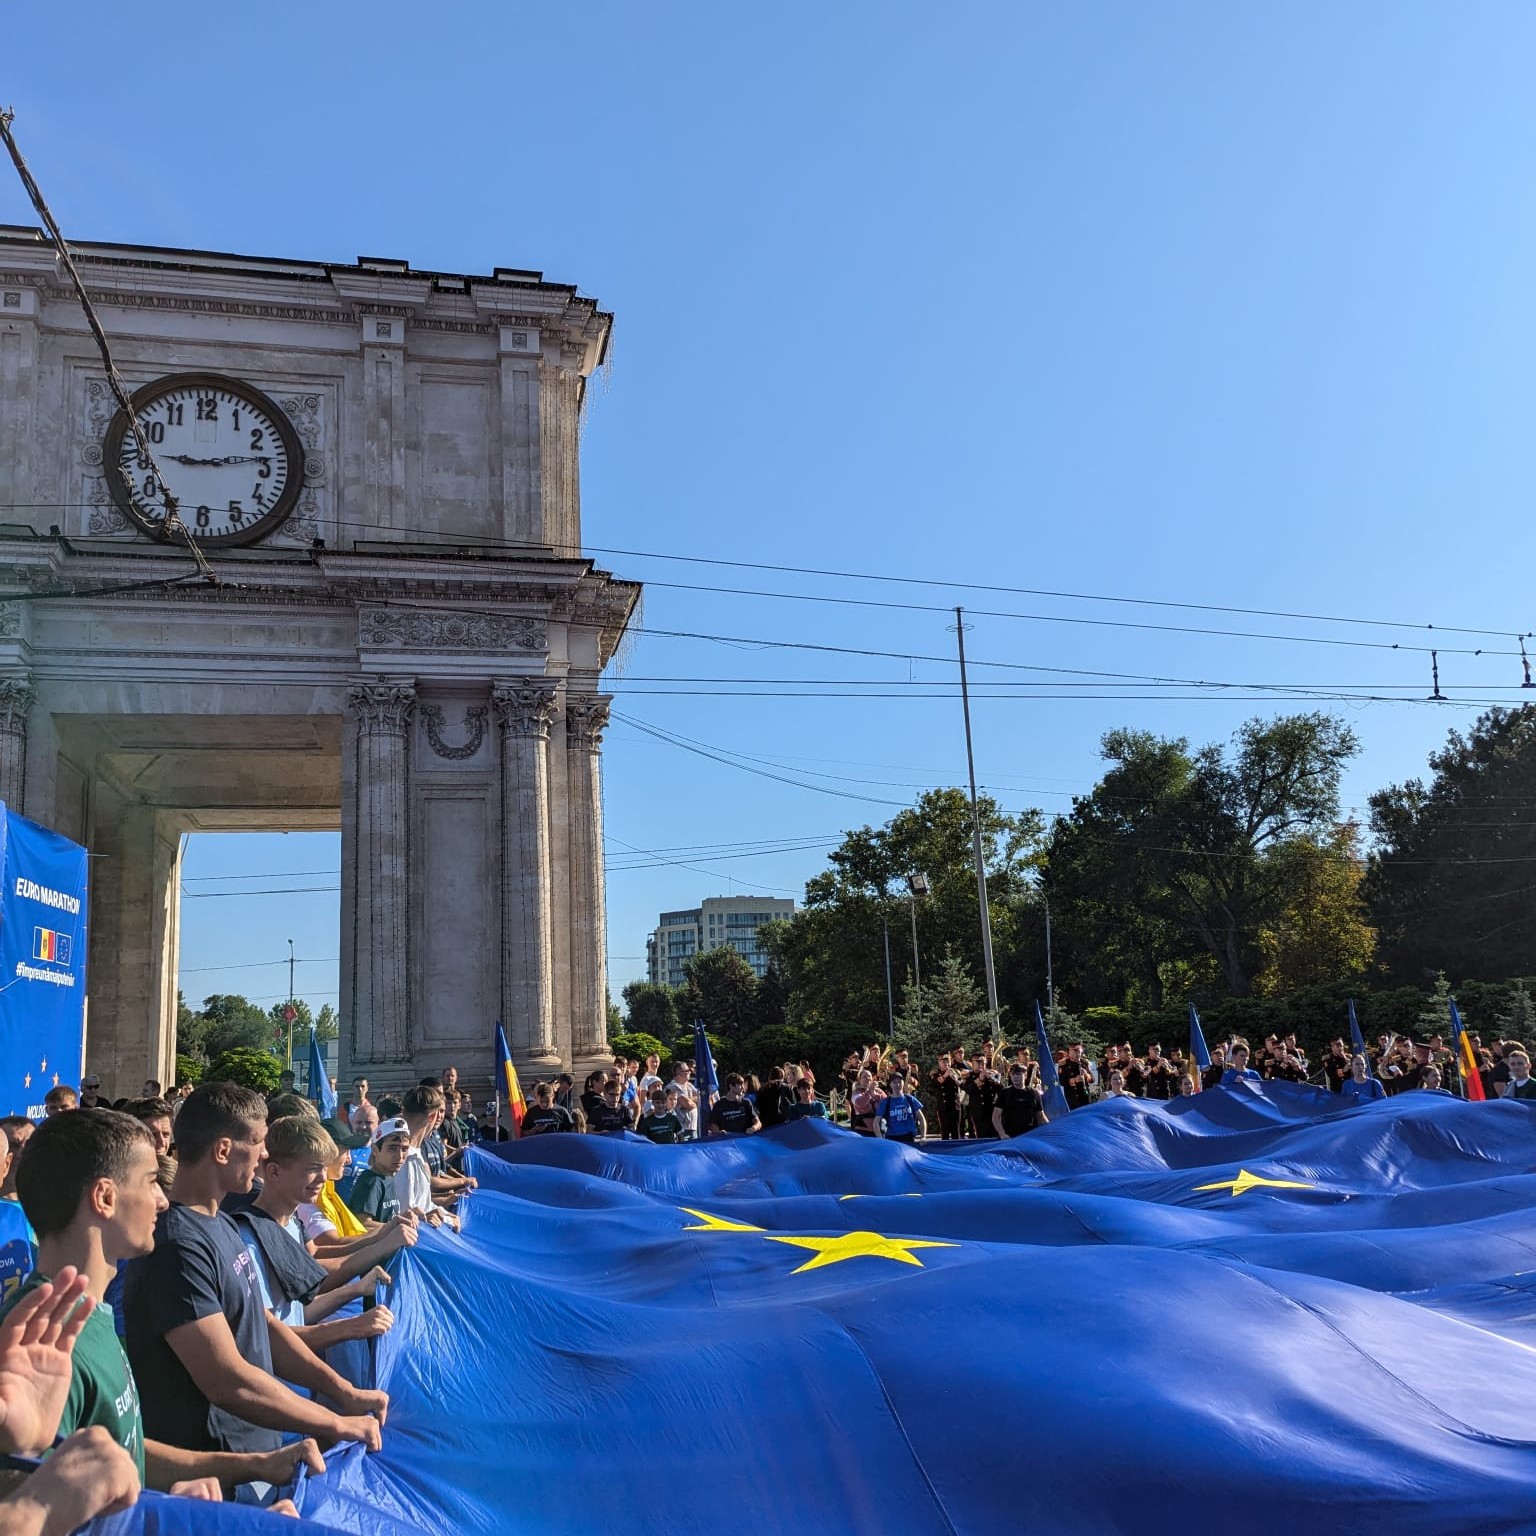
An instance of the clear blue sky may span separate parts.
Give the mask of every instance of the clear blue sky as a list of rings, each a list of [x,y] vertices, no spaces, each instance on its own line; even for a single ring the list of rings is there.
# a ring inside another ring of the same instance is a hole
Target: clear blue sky
[[[579,284],[617,314],[611,383],[595,390],[584,454],[588,546],[1516,632],[1533,626],[1530,519],[1536,485],[1536,14],[1527,5],[925,4],[466,4],[439,15],[389,0],[253,12],[158,2],[27,9],[10,19],[3,95],[18,108],[17,132],[67,231],[78,236],[348,261],[364,252],[454,271],[525,265]],[[964,757],[948,665],[645,635],[629,652],[606,754],[613,990],[637,973],[656,912],[728,890],[798,893],[819,855],[678,855],[678,848],[821,837],[888,816],[926,784],[963,781]],[[954,646],[944,614],[688,591],[672,582],[1321,638],[1324,644],[977,616],[966,643],[974,659],[1161,677],[1429,693],[1429,657],[1339,641],[1424,644],[1422,632],[729,570],[605,552],[604,565],[647,581],[644,628],[942,657]],[[1040,674],[1048,698],[981,698],[974,711],[979,775],[1008,805],[1060,810],[1095,780],[1101,732],[1120,723],[1211,740],[1257,712],[1319,706]],[[186,991],[284,992],[285,971],[206,969],[285,959],[290,934],[313,961],[299,987],[320,1002],[335,992],[335,893],[187,902]],[[1366,747],[1345,784],[1350,803],[1412,773],[1480,704],[1342,703]],[[187,869],[194,890],[242,887],[201,876],[336,868],[335,838],[199,841]],[[892,698],[694,697],[680,679],[889,679]],[[1442,654],[1442,680],[1458,700],[1516,699],[1517,660]],[[643,735],[634,719],[840,792],[839,796],[752,776]],[[34,223],[16,184],[0,177],[0,220]],[[1512,651],[1510,639],[1441,636],[1451,648]],[[659,849],[700,869],[642,859],[630,849]]]

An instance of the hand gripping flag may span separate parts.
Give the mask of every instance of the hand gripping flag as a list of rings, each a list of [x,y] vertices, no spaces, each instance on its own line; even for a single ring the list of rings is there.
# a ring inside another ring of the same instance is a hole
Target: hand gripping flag
[[[1196,1092],[1202,1091],[1203,1083],[1203,1073],[1211,1067],[1211,1059],[1200,1021],[1194,1004],[1190,1002],[1189,1009],[1190,1031],[1189,1056],[1192,1068],[1190,1075],[1193,1081]]]
[[[1354,1001],[1351,997],[1348,1001],[1348,1019],[1353,1053],[1364,1057],[1368,1076],[1374,1076],[1371,1059],[1357,1020]]]
[[[337,1112],[337,1095],[331,1084],[315,1029],[312,1024],[310,1031],[309,1052],[309,1096],[319,1107],[322,1119],[327,1120],[334,1118]]]
[[[1037,1050],[1042,1088],[1042,1099],[1047,1116],[1053,1120],[1065,1117],[1070,1111],[1060,1082],[1039,1004],[1037,999],[1034,1005],[1037,1037]]]
[[[512,1060],[502,1024],[497,1021],[494,1035],[495,1075],[498,1095],[504,1100],[511,1118],[514,1136],[519,1132],[526,1109],[526,1103],[515,1066]]]
[[[1455,1039],[1456,1056],[1463,1083],[1464,1096],[1469,1100],[1484,1101],[1486,1097],[1476,1057],[1454,999],[1448,999],[1450,1017]]]

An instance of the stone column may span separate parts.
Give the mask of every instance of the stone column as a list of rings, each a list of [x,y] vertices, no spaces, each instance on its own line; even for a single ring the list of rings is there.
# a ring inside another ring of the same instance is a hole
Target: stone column
[[[603,1054],[606,1048],[606,907],[599,742],[609,720],[611,698],[597,695],[567,695],[566,731],[569,826],[573,1061],[585,1063]]]
[[[551,719],[555,712],[556,686],[541,679],[495,686],[491,697],[501,730],[501,874],[502,998],[503,1020],[514,1055],[532,1065],[553,1065],[558,1061],[553,1034],[552,975],[552,921],[549,825],[548,752]]]
[[[14,676],[0,681],[0,799],[10,808],[18,812],[23,811],[25,787],[28,716],[36,697],[29,679],[24,676]]]
[[[356,721],[354,800],[344,821],[344,835],[351,830],[353,847],[342,863],[351,873],[344,927],[352,958],[349,994],[349,1062],[355,1067],[382,1066],[411,1060],[409,905],[409,729],[415,706],[415,690],[410,684],[391,682],[356,685],[348,690],[348,705]]]

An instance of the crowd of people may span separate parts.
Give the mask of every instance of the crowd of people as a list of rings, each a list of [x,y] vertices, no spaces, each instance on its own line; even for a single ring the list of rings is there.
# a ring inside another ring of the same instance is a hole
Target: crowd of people
[[[373,1387],[368,1345],[394,1324],[386,1302],[392,1258],[416,1242],[422,1225],[458,1226],[457,1205],[476,1183],[458,1166],[464,1146],[481,1135],[451,1069],[374,1103],[361,1079],[345,1111],[326,1121],[312,1102],[293,1093],[290,1073],[271,1098],[230,1082],[186,1086],[168,1097],[150,1080],[139,1098],[104,1106],[96,1077],[49,1090],[39,1124],[17,1115],[0,1122],[0,1237],[21,1232],[25,1240],[0,1247],[0,1455],[46,1459],[0,1501],[0,1536],[70,1531],[91,1516],[125,1506],[145,1487],[201,1499],[232,1499],[293,1515],[281,1493],[300,1467],[323,1474],[322,1449],[347,1440],[377,1450],[385,1432],[389,1398]]]
[[[368,1344],[391,1328],[389,1263],[429,1225],[457,1228],[459,1205],[477,1186],[461,1165],[465,1147],[513,1133],[511,1112],[477,1116],[452,1066],[401,1093],[374,1097],[359,1077],[346,1104],[329,1120],[285,1078],[272,1098],[229,1082],[182,1086],[168,1097],[150,1080],[138,1098],[103,1106],[96,1077],[49,1091],[39,1124],[17,1115],[0,1119],[0,1454],[48,1458],[0,1503],[0,1536],[61,1532],[132,1500],[140,1486],[294,1512],[279,1495],[300,1466],[323,1473],[322,1449],[346,1440],[377,1449],[387,1428],[388,1396],[370,1385]],[[731,1072],[707,1095],[695,1082],[693,1062],[616,1059],[577,1088],[569,1074],[536,1083],[516,1135],[635,1132],[663,1145],[711,1135],[740,1136],[807,1118],[844,1122],[853,1133],[898,1141],[1010,1138],[1048,1123],[1040,1064],[1029,1049],[987,1042],[939,1054],[930,1067],[881,1044],[851,1054],[824,1090],[808,1062],[775,1065],[764,1078]],[[1446,1089],[1455,1078],[1453,1053],[1438,1034],[1420,1042],[1386,1035],[1361,1053],[1336,1037],[1314,1067],[1293,1036],[1270,1036],[1256,1047],[1236,1038],[1211,1048],[1211,1066],[1197,1075],[1180,1051],[1112,1045],[1094,1058],[1077,1042],[1052,1058],[1069,1109],[1116,1096],[1168,1099],[1225,1083],[1312,1082],[1353,1100]],[[1488,1097],[1536,1098],[1529,1051],[1518,1041],[1473,1042]]]

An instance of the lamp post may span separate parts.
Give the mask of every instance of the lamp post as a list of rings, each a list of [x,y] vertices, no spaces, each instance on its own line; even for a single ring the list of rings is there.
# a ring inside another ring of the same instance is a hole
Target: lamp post
[[[1048,897],[1044,897],[1045,933],[1047,976],[1047,1010],[1050,1021],[1054,1025],[1054,1001],[1051,916]]]
[[[913,971],[914,984],[919,1021],[922,1017],[922,1004],[916,908],[916,899],[926,897],[931,889],[928,878],[924,872],[916,872],[907,878],[911,924]]]
[[[290,952],[290,995],[284,1011],[288,1028],[287,1051],[287,1065],[291,1070],[293,1063],[293,1026],[297,1016],[294,995],[294,941],[291,937],[288,941]]]

